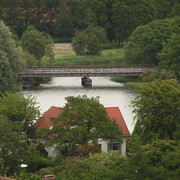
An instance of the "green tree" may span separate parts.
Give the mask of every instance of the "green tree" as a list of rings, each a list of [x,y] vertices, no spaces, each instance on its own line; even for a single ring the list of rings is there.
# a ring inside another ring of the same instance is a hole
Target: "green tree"
[[[180,10],[179,12],[180,6],[180,1],[179,0],[175,0],[174,4],[169,15],[167,16],[170,17],[180,16]]]
[[[22,33],[23,29],[22,30],[23,24],[23,22],[22,24],[20,17],[21,19],[21,9],[19,8],[21,5],[21,0],[1,0],[2,8],[2,19],[7,26],[11,28],[11,30],[12,30],[18,33],[18,34]]]
[[[168,42],[164,44],[162,51],[158,54],[158,57],[160,61],[160,67],[170,71],[174,71],[178,78],[179,80],[180,78],[180,34],[172,34],[172,35],[168,41]]]
[[[138,136],[133,136],[133,138],[130,138],[131,145],[129,148],[130,154],[129,152],[128,162],[128,166],[126,170],[129,175],[129,179],[157,179],[161,180],[168,179],[178,179],[180,172],[179,170],[180,166],[180,161],[179,159],[180,155],[179,144],[177,141],[169,140],[163,140],[161,139],[155,140],[150,144],[148,144],[142,145],[140,141],[139,140]]]
[[[180,174],[179,167],[180,169],[180,145],[178,141],[170,140],[166,140],[158,139],[149,144],[141,145],[137,136],[130,139],[131,141],[131,147],[132,149],[130,150],[131,154],[128,158],[128,168],[127,170],[130,175],[130,179],[147,179],[145,178],[152,179],[178,179],[178,178]]]
[[[54,34],[61,39],[67,40],[73,37],[74,30],[73,23],[73,18],[72,18],[69,10],[68,9],[67,2],[65,1],[61,1],[60,5],[59,6],[59,12],[57,13],[56,22],[54,23],[54,27],[55,31]]]
[[[118,152],[114,151],[111,152],[107,153],[97,153],[92,155],[91,154],[89,158],[77,159],[79,158],[70,158],[66,160],[64,164],[61,168],[61,172],[58,173],[57,178],[58,179],[96,179],[94,180],[103,179],[126,179],[127,177],[126,173],[127,163],[127,159],[125,156],[121,156]]]
[[[73,39],[73,49],[76,53],[78,55],[88,54],[91,55],[95,55],[99,54],[102,50],[102,44],[106,37],[104,29],[100,27],[96,26],[89,25],[84,31],[78,31],[75,33],[75,37]]]
[[[139,89],[139,94],[132,103],[134,108],[134,113],[136,113],[136,119],[137,121],[133,132],[133,136],[137,135],[142,143],[147,143],[151,142],[155,139],[166,139],[164,140],[172,139],[176,139],[175,135],[178,131],[180,120],[180,84],[175,80],[172,79],[170,80],[154,81],[150,83],[147,83]]]
[[[38,65],[38,61],[34,55],[29,53],[28,51],[23,51],[22,54],[22,58],[26,61],[25,66],[28,67],[34,67]]]
[[[39,150],[39,146],[37,149],[32,147],[29,147],[29,148],[24,157],[24,163],[28,165],[27,169],[29,173],[30,172],[34,172],[33,173],[43,168],[51,167],[55,165],[55,164],[52,158],[45,155],[44,153],[45,153],[44,148],[42,149],[41,147]],[[42,150],[44,151],[43,153]]]
[[[23,33],[22,37],[21,41],[22,39],[22,46],[23,50],[25,50],[29,52],[29,53],[34,55],[37,59],[39,62],[42,59],[45,54],[45,41],[41,33],[36,30],[36,29],[31,26],[29,27],[28,27],[26,31]]]
[[[15,130],[21,134],[25,134],[28,135],[29,138],[33,136],[31,135],[34,135],[34,126],[33,128],[34,120],[38,119],[40,114],[35,98],[28,96],[27,95],[26,99],[22,93],[13,93],[7,92],[3,94],[1,94],[0,101],[0,114],[6,116],[11,121],[14,126],[14,130]]]
[[[54,126],[48,131],[50,136],[53,136],[52,141],[53,144],[57,144],[57,150],[64,155],[74,155],[75,151],[79,146],[87,144],[96,141],[100,138],[104,140],[121,141],[121,131],[119,127],[114,120],[113,122],[107,115],[107,113],[103,105],[100,104],[98,97],[94,98],[87,98],[86,96],[82,96],[75,97],[71,96],[66,98],[67,102],[63,109],[63,110],[59,117],[52,119]]]
[[[157,59],[157,54],[161,52],[163,48],[163,44],[168,41],[168,40],[172,35],[174,33],[180,33],[179,18],[169,18],[171,19],[157,20],[156,20],[144,26],[140,26],[135,29],[132,34],[129,38],[128,43],[126,47],[126,51],[125,56],[126,60],[137,64],[154,64],[158,65],[159,61],[158,57]]]
[[[72,19],[73,21],[73,26],[76,30],[76,28],[79,29],[84,29],[86,27],[85,20],[86,15],[85,14],[85,10],[83,6],[83,4],[84,0],[70,0],[72,1],[67,1],[67,5],[69,9],[70,15],[70,17],[74,18]]]
[[[174,4],[176,0],[154,0],[151,2],[153,2],[156,8],[156,19],[163,19],[167,18],[172,9]]]
[[[3,170],[5,176],[8,175],[12,175],[16,172],[17,172],[20,167],[20,163],[21,165],[23,162],[24,157],[24,153],[27,149],[26,140],[24,135],[18,133],[13,130],[13,126],[12,122],[2,115],[0,115],[0,157],[3,161],[1,166]]]
[[[163,140],[157,139],[159,140],[154,141],[150,144],[146,144],[146,145],[142,147],[144,152],[146,153],[150,161],[149,162],[150,166],[163,167],[167,175],[171,175],[168,177],[172,177],[173,180],[173,176],[175,177],[180,174],[179,167],[180,169],[180,151],[179,149],[180,145],[177,141],[169,140]]]
[[[112,12],[114,13],[112,14],[113,28],[119,45],[123,46],[124,39],[125,40],[126,40],[136,27],[141,26],[139,25],[144,25],[150,22],[155,19],[155,8],[151,0],[120,0],[122,1],[116,0],[113,5]]]
[[[22,67],[23,63],[21,58],[20,53],[16,47],[15,41],[12,39],[12,35],[10,32],[8,27],[1,21],[0,22],[0,92],[10,91],[14,91],[18,89],[19,85],[17,78],[17,74],[22,70]]]
[[[27,30],[24,32],[21,39],[22,43],[22,47],[24,51],[28,51],[30,54],[34,55],[39,62],[39,64],[43,57],[50,58],[54,58],[54,55],[52,49],[49,45],[49,44],[53,43],[53,41],[49,34],[43,33],[42,33],[38,31],[33,27],[35,26],[28,26]]]

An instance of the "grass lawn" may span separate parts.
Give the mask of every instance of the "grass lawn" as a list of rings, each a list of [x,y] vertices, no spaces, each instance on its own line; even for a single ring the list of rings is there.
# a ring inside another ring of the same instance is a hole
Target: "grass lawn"
[[[53,51],[55,54],[55,59],[58,59],[71,56],[72,58],[72,56],[76,56],[75,52],[71,49],[53,49]]]
[[[123,65],[124,63],[124,51],[123,49],[119,49],[103,50],[101,54],[102,55],[87,55],[77,56],[72,49],[53,49],[53,50],[55,53],[55,59],[53,60],[47,61],[49,60],[43,60],[41,64],[44,66],[81,66],[85,65],[104,66],[102,65],[108,66]]]

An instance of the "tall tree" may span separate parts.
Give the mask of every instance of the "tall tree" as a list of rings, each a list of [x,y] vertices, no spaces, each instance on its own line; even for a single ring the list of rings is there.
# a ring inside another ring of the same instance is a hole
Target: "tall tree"
[[[22,46],[23,50],[25,50],[29,52],[29,53],[34,55],[37,59],[40,63],[40,61],[43,57],[45,54],[45,40],[42,34],[38,31],[32,26],[28,26],[27,30],[23,33],[22,38]]]
[[[52,143],[57,145],[57,150],[64,155],[74,155],[75,151],[79,146],[87,144],[91,142],[96,141],[100,138],[104,140],[112,140],[121,141],[121,132],[119,127],[114,120],[113,122],[107,115],[107,113],[103,105],[99,103],[99,98],[89,98],[85,96],[81,96],[75,97],[71,96],[66,98],[67,102],[63,109],[63,110],[59,117],[52,119],[54,125],[49,131],[50,136],[53,136]]]
[[[176,139],[177,132],[179,132],[180,120],[180,83],[177,81],[172,79],[170,80],[155,81],[146,84],[140,88],[139,93],[140,93],[132,103],[134,108],[134,112],[136,113],[136,119],[137,121],[133,132],[133,136],[138,135],[142,143],[147,143],[151,142],[155,139],[163,139],[167,140],[172,139]]]
[[[169,15],[167,16],[170,17],[180,16],[180,10],[179,12],[180,6],[180,0],[175,0],[174,4]]]
[[[7,176],[5,175],[14,175],[15,171],[16,173],[19,167],[20,169],[20,164],[24,163],[23,162],[23,156],[27,146],[25,142],[26,142],[24,135],[18,133],[14,131],[13,132],[13,127],[12,122],[8,120],[5,116],[1,115],[0,116],[0,157],[3,161],[2,162],[2,167],[5,177]]]
[[[21,93],[11,93],[7,92],[3,94],[1,94],[0,101],[0,114],[6,116],[11,121],[14,126],[14,130],[15,130],[20,134],[26,134],[30,139],[34,134],[34,127],[33,129],[34,120],[38,118],[40,114],[39,110],[36,103],[35,98],[33,98],[30,96],[29,96],[25,98],[23,94]]]
[[[173,7],[176,0],[154,0],[151,2],[153,2],[156,8],[156,18],[159,19],[163,19],[167,18]]]
[[[0,92],[9,91],[16,91],[19,86],[17,79],[17,75],[22,69],[23,61],[22,61],[20,53],[16,47],[15,41],[12,39],[12,35],[7,26],[1,21],[0,22]]]
[[[128,36],[132,33],[135,28],[141,25],[144,25],[150,22],[155,19],[155,9],[153,4],[152,1],[148,0],[135,0],[137,1],[131,0],[120,0],[122,1],[116,0],[114,4],[113,5],[112,11],[113,13],[112,17],[113,23],[113,27],[116,34],[116,37],[118,41],[119,45],[123,46],[123,41],[126,40],[127,40]]]
[[[17,32],[22,32],[20,17],[21,19],[21,12],[22,10],[20,8],[21,4],[21,0],[1,0],[1,1],[3,8],[3,14],[2,19],[5,23],[8,26],[13,30]]]
[[[68,7],[67,2],[64,0],[65,1],[61,1],[61,3],[59,5],[59,12],[57,13],[56,22],[54,24],[55,31],[54,34],[57,35],[55,36],[63,39],[67,39],[67,40],[73,37],[74,30],[73,23],[73,17],[71,17],[70,11]]]
[[[72,16],[73,18],[73,27],[79,29],[84,29],[86,27],[85,18],[86,14],[85,16],[85,10],[83,6],[83,0],[70,0],[66,2],[68,3],[67,4],[69,8],[71,18]]]
[[[175,73],[177,76],[179,80],[180,78],[180,34],[172,34],[172,35],[168,41],[168,42],[164,44],[162,51],[158,54],[158,58],[160,61],[160,67],[170,71],[176,72]]]
[[[179,21],[180,17],[175,17],[177,18],[172,18],[161,20],[156,20],[144,26],[140,26],[135,29],[130,37],[129,37],[127,46],[126,47],[127,52],[126,52],[125,57],[127,61],[131,61],[134,65],[134,63],[141,64],[154,64],[158,65],[159,61],[158,57],[157,59],[157,54],[161,52],[163,48],[163,44],[166,43],[173,33],[179,33],[180,31]]]
[[[95,55],[100,54],[100,53],[102,50],[102,44],[106,37],[104,29],[98,26],[89,25],[84,31],[77,31],[73,39],[73,49],[76,53],[78,55],[88,54]]]

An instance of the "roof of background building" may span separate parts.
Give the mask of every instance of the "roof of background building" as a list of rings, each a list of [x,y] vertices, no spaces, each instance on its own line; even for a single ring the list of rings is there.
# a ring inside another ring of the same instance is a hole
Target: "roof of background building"
[[[52,106],[51,108],[46,111],[43,115],[34,125],[35,128],[51,128],[53,125],[50,119],[52,117],[58,117],[63,110],[63,109],[58,107]],[[122,135],[125,136],[129,136],[130,134],[126,124],[122,115],[118,107],[108,107],[106,108],[105,108],[109,117],[112,119],[114,118],[116,120],[116,124],[118,124],[121,129],[122,127]]]

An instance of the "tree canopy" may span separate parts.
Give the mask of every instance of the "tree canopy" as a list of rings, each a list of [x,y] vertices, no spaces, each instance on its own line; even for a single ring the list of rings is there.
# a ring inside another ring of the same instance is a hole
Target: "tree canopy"
[[[3,94],[1,94],[0,99],[0,114],[6,116],[11,122],[14,126],[14,130],[21,134],[25,134],[28,135],[29,138],[32,137],[33,133],[35,132],[33,127],[34,121],[35,120],[39,117],[40,113],[36,103],[35,98],[34,98],[30,96],[24,97],[25,96],[21,93],[13,93],[7,92]]]
[[[168,18],[170,19],[156,20],[143,26],[138,26],[133,32],[129,38],[128,43],[126,47],[127,51],[125,55],[127,61],[130,61],[131,63],[140,64],[153,64],[158,65],[160,61],[159,60],[157,56],[157,54],[161,52],[163,48],[163,44],[166,43],[173,33],[180,33],[179,18]]]
[[[113,3],[112,13],[113,11],[112,17],[113,25],[115,33],[119,43],[122,47],[123,46],[123,42],[126,40],[136,27],[141,26],[139,25],[144,25],[150,22],[155,19],[155,8],[153,2],[150,0],[134,0],[136,1],[128,0],[120,0],[122,1],[116,0],[114,4]]]
[[[169,71],[174,71],[178,79],[180,79],[180,34],[172,34],[172,36],[168,39],[167,43],[164,43],[162,51],[158,54],[157,54],[160,61],[159,66],[160,64],[160,67]]]
[[[48,34],[37,31],[35,27],[33,26],[28,26],[26,30],[23,34],[21,39],[22,41],[22,47],[24,51],[27,51],[34,56],[35,56],[39,63],[41,61],[44,56],[46,56],[53,59],[54,57],[54,53],[53,55],[52,48],[47,45],[53,42],[52,38],[48,35]]]
[[[77,31],[73,39],[73,49],[77,55],[85,55],[83,54],[95,55],[100,54],[100,53],[102,50],[102,44],[106,37],[104,29],[98,26],[89,25],[84,31]]]
[[[94,98],[89,98],[85,96],[80,96],[76,97],[70,96],[66,98],[67,102],[63,109],[59,117],[52,119],[54,125],[49,131],[50,136],[54,136],[53,137],[51,142],[57,144],[57,150],[64,155],[73,155],[78,146],[90,143],[91,142],[96,141],[101,138],[101,139],[110,141],[112,140],[121,141],[121,131],[119,127],[114,120],[114,121],[109,118],[105,109],[103,105],[99,103],[98,97]]]
[[[12,35],[8,27],[0,20],[0,92],[11,91],[15,91],[18,89],[19,85],[16,76],[17,78],[18,71],[19,73],[22,69],[22,66],[23,64],[19,50],[16,47],[15,41],[12,39]]]
[[[42,32],[43,31],[49,34],[60,41],[70,41],[76,29],[81,30],[87,28],[89,23],[93,23],[105,29],[107,37],[111,41],[119,41],[122,39],[126,40],[130,34],[137,26],[146,24],[154,19],[164,19],[168,17],[173,17],[179,15],[179,0],[102,0],[59,0],[61,1],[53,0],[35,0],[31,1],[27,0],[12,0],[14,1],[1,0],[0,7],[0,18],[15,32],[20,36],[24,33],[28,25],[32,25]]]
[[[154,81],[150,83],[146,83],[145,85],[140,88],[139,93],[140,93],[132,103],[134,108],[134,112],[136,113],[136,119],[137,121],[133,132],[133,136],[137,135],[142,143],[151,143],[155,139],[162,139],[166,140],[173,139],[178,139],[179,135],[180,115],[180,83],[176,80],[172,79],[170,80]]]
[[[27,149],[26,138],[25,136],[14,131],[13,125],[11,121],[6,117],[2,115],[0,115],[0,158],[1,159],[3,160],[1,165],[0,166],[0,170],[2,167],[3,172],[5,176],[11,174],[16,173],[19,168],[21,163],[22,164],[23,163],[24,153]]]
[[[34,27],[31,26],[30,25],[24,33],[22,37],[22,46],[23,50],[25,50],[29,52],[29,53],[34,55],[37,59],[38,60],[40,61],[43,57],[45,54],[45,42],[43,37],[41,33],[37,31]]]

